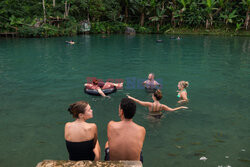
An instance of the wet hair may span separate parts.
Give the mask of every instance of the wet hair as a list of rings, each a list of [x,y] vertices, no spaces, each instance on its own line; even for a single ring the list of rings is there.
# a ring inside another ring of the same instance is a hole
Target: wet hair
[[[76,102],[72,104],[71,103],[68,109],[68,111],[71,112],[69,113],[73,115],[73,118],[79,118],[79,114],[81,113],[84,114],[86,110],[86,108],[88,105],[88,103],[84,101],[80,101]]]
[[[187,88],[189,86],[189,82],[187,81],[180,81],[179,83],[183,88]]]
[[[136,105],[134,101],[128,98],[124,98],[121,100],[120,107],[123,111],[124,115],[124,117],[127,119],[132,119],[136,112]]]
[[[151,74],[153,79],[155,75],[153,74],[155,73],[149,73],[150,76]]]
[[[154,92],[154,96],[158,101],[162,99],[162,94],[160,90],[158,89]]]
[[[150,73],[149,75],[152,74],[150,75],[154,76],[154,73]]]
[[[92,82],[94,85],[98,85],[98,80],[97,79],[93,79]]]

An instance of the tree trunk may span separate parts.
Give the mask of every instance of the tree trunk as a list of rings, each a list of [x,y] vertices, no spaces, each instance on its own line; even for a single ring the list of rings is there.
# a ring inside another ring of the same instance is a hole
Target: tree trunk
[[[70,5],[70,4],[69,2],[67,9],[67,17],[69,15]]]
[[[210,12],[209,16],[210,18],[210,26],[212,26],[213,22],[213,16]]]
[[[128,19],[128,8],[129,7],[125,6],[125,23],[127,23]]]
[[[157,32],[159,32],[160,24],[161,23],[157,22]]]
[[[245,25],[246,29],[247,30],[248,30],[249,18],[249,9],[246,13]]]
[[[164,17],[164,12],[162,17],[160,17],[160,26],[162,26]],[[163,0],[162,5],[162,9],[161,9],[163,12],[164,8],[165,4],[164,6],[165,2]]]
[[[54,8],[56,4],[55,0],[53,0],[53,6]]]
[[[141,26],[145,25],[144,24],[144,10],[141,14],[140,25]]]
[[[210,28],[209,27],[209,22],[207,18],[206,20],[206,29]]]
[[[176,25],[175,19],[174,16],[174,12],[172,12],[171,24],[172,24],[174,28]]]
[[[44,23],[46,23],[46,13],[45,4],[45,0],[42,0],[43,5],[44,17]]]
[[[70,6],[70,4],[67,4],[67,0],[65,2],[65,9],[64,18],[68,17]]]

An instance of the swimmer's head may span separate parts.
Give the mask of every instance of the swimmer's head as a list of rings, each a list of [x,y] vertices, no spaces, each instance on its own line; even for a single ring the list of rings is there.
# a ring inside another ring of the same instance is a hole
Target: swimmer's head
[[[154,80],[154,74],[152,73],[151,72],[148,76],[148,80]]]
[[[178,87],[179,89],[183,88],[187,88],[189,86],[189,82],[187,81],[181,81],[178,83]]]
[[[92,81],[93,85],[98,85],[98,81],[95,77]]]
[[[73,115],[73,119],[74,118],[84,117],[85,120],[93,117],[92,112],[92,110],[90,106],[87,102],[83,101],[80,101],[76,102],[72,104],[71,103],[68,109],[68,111],[71,112],[69,113]]]
[[[160,90],[158,89],[154,92],[153,96],[157,99],[155,100],[159,100],[158,101],[162,99],[162,94]]]
[[[136,105],[134,101],[128,98],[123,98],[121,101],[119,108],[119,115],[122,110],[125,119],[132,119],[136,112]]]

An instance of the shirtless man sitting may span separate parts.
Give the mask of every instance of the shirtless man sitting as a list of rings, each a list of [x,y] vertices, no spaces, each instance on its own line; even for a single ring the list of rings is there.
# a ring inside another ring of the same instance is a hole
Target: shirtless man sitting
[[[134,123],[132,119],[135,114],[136,110],[136,105],[134,101],[128,98],[123,98],[119,106],[119,114],[121,121],[117,122],[111,121],[108,124],[107,128],[107,132],[108,140],[105,146],[105,160],[139,160],[143,163],[142,153],[142,149],[146,132],[145,128],[141,126]]]

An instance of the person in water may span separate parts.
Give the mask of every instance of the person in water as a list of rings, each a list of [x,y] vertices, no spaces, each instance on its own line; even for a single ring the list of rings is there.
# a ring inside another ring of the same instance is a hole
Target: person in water
[[[152,94],[152,98],[154,102],[147,102],[141,101],[137,99],[127,95],[128,97],[129,98],[133,100],[137,103],[143,106],[148,107],[149,111],[149,115],[155,118],[161,118],[163,114],[162,113],[161,111],[172,111],[170,112],[175,111],[181,109],[187,109],[187,107],[183,106],[178,107],[174,108],[171,108],[166,105],[162,104],[159,102],[162,98],[162,94],[160,90],[158,89]]]
[[[123,87],[123,83],[116,83],[118,84],[110,82],[103,83],[103,85],[100,84],[99,83],[97,79],[95,77],[92,81],[92,83],[87,83],[86,82],[85,87],[87,87],[91,89],[96,89],[101,96],[105,97],[109,97],[111,96],[106,96],[102,90],[102,89],[106,89],[113,88],[114,86],[118,88],[118,89],[122,89]],[[99,86],[101,85],[101,87]]]
[[[69,160],[77,161],[82,160],[100,160],[101,151],[98,140],[97,135],[97,128],[96,124],[92,123],[88,123],[85,121],[93,117],[93,112],[90,106],[87,102],[83,101],[79,101],[75,103],[74,103],[69,106],[68,111],[72,114],[75,119],[75,121],[73,122],[69,122],[65,124],[65,135],[66,145],[69,155]]]
[[[154,74],[152,73],[151,72],[148,76],[148,80],[144,81],[143,84],[145,87],[145,88],[150,89],[156,89],[157,86],[161,86],[160,85],[157,81],[154,80]]]
[[[76,43],[75,42],[71,40],[70,41],[66,41],[67,43],[72,45]]]
[[[133,118],[136,112],[136,105],[134,101],[128,98],[123,98],[119,106],[119,116],[121,120],[121,121],[117,122],[111,121],[108,123],[107,130],[108,141],[106,142],[105,149],[105,160],[135,160],[135,161],[139,160],[143,163],[142,150],[146,132],[145,128],[133,122]]]
[[[186,89],[189,85],[189,82],[187,81],[180,81],[178,84],[178,89],[180,89],[176,92],[178,92],[177,96],[180,100],[177,102],[180,104],[188,102],[187,93]]]

